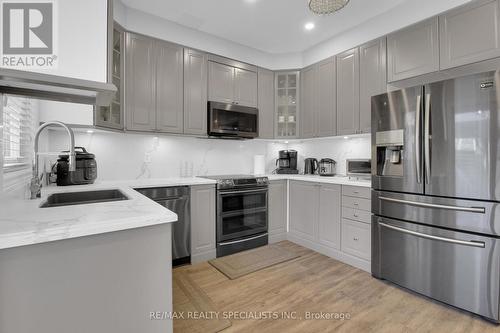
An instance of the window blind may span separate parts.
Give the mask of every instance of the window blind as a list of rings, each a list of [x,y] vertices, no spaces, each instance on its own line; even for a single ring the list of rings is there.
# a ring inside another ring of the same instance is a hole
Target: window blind
[[[36,126],[37,111],[35,107],[36,103],[28,98],[7,95],[3,95],[3,110],[2,114],[3,122],[3,166],[4,172],[15,171],[22,169],[31,169],[33,154],[33,143]]]

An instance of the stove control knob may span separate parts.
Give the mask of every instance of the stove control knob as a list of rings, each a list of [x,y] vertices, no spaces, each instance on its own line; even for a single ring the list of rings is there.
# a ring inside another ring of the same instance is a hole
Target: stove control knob
[[[233,181],[229,179],[227,179],[219,181],[219,183],[220,187],[225,188],[233,187],[234,186],[234,182]]]

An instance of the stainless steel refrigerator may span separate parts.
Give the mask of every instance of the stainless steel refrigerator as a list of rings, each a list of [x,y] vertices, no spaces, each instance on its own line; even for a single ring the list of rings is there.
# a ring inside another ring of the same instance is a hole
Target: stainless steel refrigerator
[[[372,210],[372,275],[384,279],[432,298],[498,322],[500,290],[500,124],[498,99],[500,92],[500,71],[463,77],[387,93],[372,98]]]

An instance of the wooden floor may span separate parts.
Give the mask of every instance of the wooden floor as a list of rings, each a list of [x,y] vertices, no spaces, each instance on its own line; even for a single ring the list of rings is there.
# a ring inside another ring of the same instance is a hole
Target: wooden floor
[[[367,273],[285,240],[278,245],[299,253],[301,257],[242,277],[231,281],[208,263],[203,263],[174,269],[174,276],[180,279],[187,274],[209,297],[222,317],[225,312],[249,312],[258,314],[266,311],[295,313],[303,319],[253,320],[231,320],[232,326],[224,330],[223,333],[238,332],[375,332],[441,332],[449,333],[462,332],[500,332],[500,327],[470,314],[441,304],[373,278]],[[349,314],[350,319],[344,320],[327,319],[308,320],[304,318],[306,312]],[[174,311],[176,307],[174,294]]]

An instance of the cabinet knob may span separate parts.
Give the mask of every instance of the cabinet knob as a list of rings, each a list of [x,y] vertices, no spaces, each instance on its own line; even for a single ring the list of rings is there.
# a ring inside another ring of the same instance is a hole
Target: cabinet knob
[[[358,214],[354,213],[353,215],[354,217],[358,217]]]
[[[356,237],[354,237],[353,239],[354,241],[358,241],[360,240]]]
[[[354,206],[359,206],[359,204],[357,203],[353,203]]]

